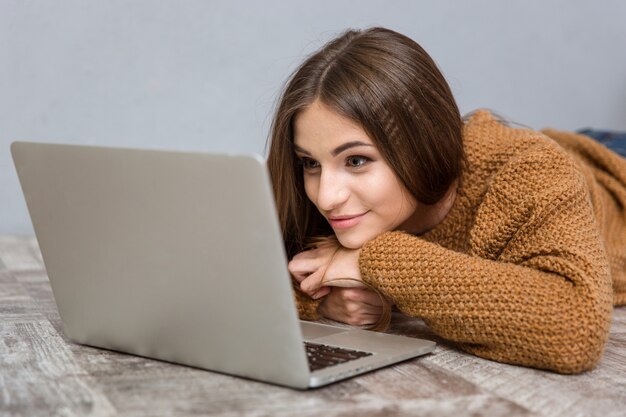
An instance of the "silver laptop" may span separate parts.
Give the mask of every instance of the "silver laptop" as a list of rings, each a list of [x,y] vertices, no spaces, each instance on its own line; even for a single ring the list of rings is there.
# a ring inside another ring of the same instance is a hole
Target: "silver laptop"
[[[250,155],[226,155],[16,142],[10,147],[66,336],[75,342],[301,389],[317,387],[433,351],[435,342],[350,328],[335,327],[298,320],[267,168],[261,157]]]

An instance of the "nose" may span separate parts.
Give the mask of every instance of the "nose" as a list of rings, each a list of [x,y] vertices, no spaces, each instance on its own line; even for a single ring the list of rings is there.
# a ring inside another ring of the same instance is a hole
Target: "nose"
[[[330,171],[322,172],[319,182],[317,193],[317,206],[320,210],[327,211],[332,211],[347,201],[350,195],[350,189],[346,179]]]

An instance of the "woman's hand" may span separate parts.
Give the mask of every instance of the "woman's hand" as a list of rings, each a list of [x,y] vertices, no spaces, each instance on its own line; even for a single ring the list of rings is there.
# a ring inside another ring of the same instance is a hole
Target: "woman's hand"
[[[339,244],[330,239],[312,249],[301,252],[295,255],[288,265],[288,270],[300,285],[300,289],[312,298],[317,299],[326,295],[330,292],[330,288],[322,285],[322,281],[332,258],[339,248]],[[305,287],[301,284],[306,281]]]
[[[377,323],[383,313],[383,303],[378,294],[370,290],[362,283],[358,264],[360,249],[349,249],[342,247],[334,238],[323,242],[313,249],[297,254],[288,265],[288,269],[299,283],[302,291],[314,299],[326,297],[320,306],[319,311],[324,317],[353,325],[363,325]]]
[[[378,322],[383,314],[383,303],[379,295],[372,291],[366,288],[351,288],[333,287],[320,306],[318,310],[321,315],[327,318],[352,325],[370,325]]]
[[[289,271],[300,284],[300,289],[312,298],[317,299],[327,295],[331,290],[326,286],[357,287],[363,287],[358,264],[360,249],[347,249],[341,246],[335,239],[330,238],[319,243],[315,248],[298,253],[288,264]]]

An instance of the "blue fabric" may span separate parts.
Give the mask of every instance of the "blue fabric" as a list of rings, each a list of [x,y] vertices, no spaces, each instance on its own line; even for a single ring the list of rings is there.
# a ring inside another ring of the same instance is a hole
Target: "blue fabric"
[[[578,134],[579,133],[589,136],[601,143],[608,148],[621,155],[626,157],[626,132],[620,132],[603,130],[591,129],[587,128],[585,129],[578,130]]]

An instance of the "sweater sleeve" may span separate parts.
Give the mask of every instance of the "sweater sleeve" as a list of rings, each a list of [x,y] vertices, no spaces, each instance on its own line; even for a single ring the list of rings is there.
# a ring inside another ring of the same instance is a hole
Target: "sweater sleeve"
[[[317,310],[323,299],[315,300],[311,298],[299,289],[294,287],[293,291],[297,309],[298,315],[301,320],[305,320],[314,321],[319,320],[321,317]]]
[[[421,318],[437,333],[447,339],[458,343],[460,348],[482,357],[503,362],[553,370],[562,373],[577,373],[591,368],[599,361],[607,338],[612,308],[611,282],[607,261],[595,222],[584,178],[570,167],[545,168],[539,173],[531,165],[510,167],[493,180],[479,207],[469,239],[467,253],[460,253],[423,238],[397,231],[384,233],[363,246],[359,262],[363,279],[379,289],[405,314]]]

